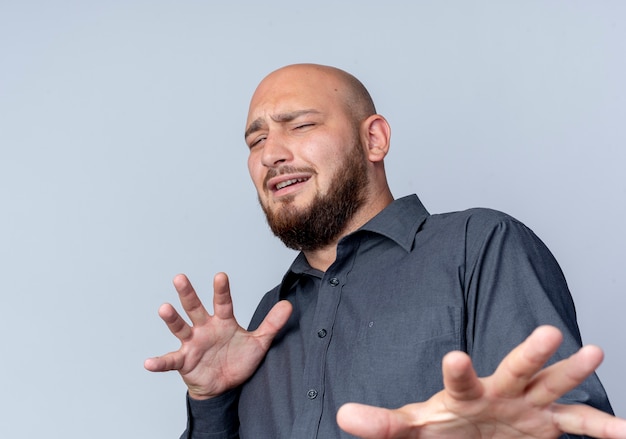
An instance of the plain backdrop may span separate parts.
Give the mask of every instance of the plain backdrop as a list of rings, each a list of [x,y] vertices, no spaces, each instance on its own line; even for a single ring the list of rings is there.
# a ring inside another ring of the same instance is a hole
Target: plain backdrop
[[[624,332],[626,237],[626,151],[626,1],[320,1],[309,3],[286,1],[0,1],[0,438],[173,438],[183,432],[185,421],[185,388],[177,374],[151,374],[143,369],[144,358],[176,349],[178,345],[156,313],[161,302],[178,302],[170,280],[178,271],[187,273],[210,305],[213,273],[225,270],[231,277],[236,315],[245,326],[261,296],[278,282],[296,253],[284,249],[267,228],[247,173],[243,132],[249,97],[263,76],[286,63],[311,62],[334,65],[352,72],[364,82],[394,130],[387,168],[395,197],[416,192],[432,213],[482,206],[503,210],[523,221],[545,241],[562,265],[575,299],[584,342],[602,345],[607,355],[599,373],[617,413],[626,417]]]

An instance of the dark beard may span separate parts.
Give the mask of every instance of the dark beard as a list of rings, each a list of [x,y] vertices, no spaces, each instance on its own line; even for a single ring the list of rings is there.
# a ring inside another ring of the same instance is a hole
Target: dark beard
[[[339,170],[333,178],[328,194],[317,194],[309,206],[298,211],[288,200],[277,212],[271,211],[261,204],[272,232],[289,248],[304,251],[311,251],[320,249],[332,243],[344,230],[348,222],[362,205],[365,201],[365,191],[368,181],[366,158],[360,144],[356,142],[345,162],[345,169]]]

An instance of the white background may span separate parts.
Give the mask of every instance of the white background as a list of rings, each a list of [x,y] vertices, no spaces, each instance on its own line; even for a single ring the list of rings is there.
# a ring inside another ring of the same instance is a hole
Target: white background
[[[210,304],[212,275],[221,270],[231,275],[237,317],[245,325],[261,295],[277,283],[294,255],[270,235],[247,174],[243,133],[248,101],[259,80],[272,70],[297,61],[336,65],[353,73],[365,83],[393,129],[392,150],[386,164],[395,196],[417,192],[431,213],[482,206],[504,210],[526,223],[548,244],[562,265],[577,305],[584,341],[605,347],[606,359],[599,372],[617,413],[626,417],[624,315],[625,302],[626,132],[626,3],[621,1],[315,1],[216,2],[204,1],[0,1],[0,438],[173,438],[183,430],[185,421],[184,386],[176,374],[150,374],[143,369],[143,359],[178,347],[155,311],[163,301],[177,301],[170,280],[177,272],[186,272]]]

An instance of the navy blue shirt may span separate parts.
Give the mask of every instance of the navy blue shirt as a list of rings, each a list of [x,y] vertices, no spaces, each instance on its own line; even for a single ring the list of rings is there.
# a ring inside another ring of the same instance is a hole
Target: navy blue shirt
[[[442,357],[454,349],[469,353],[479,376],[490,375],[508,352],[521,342],[539,325],[548,324],[558,327],[564,333],[564,342],[551,362],[566,358],[580,348],[581,342],[573,303],[562,272],[551,253],[532,231],[513,218],[497,211],[480,209],[430,216],[417,197],[413,195],[395,201],[365,225],[339,242],[336,260],[325,273],[311,268],[303,254],[298,255],[280,285],[265,295],[254,314],[250,328],[255,329],[276,302],[284,298],[293,304],[294,311],[254,375],[240,388],[208,401],[188,400],[189,424],[183,438],[349,438],[336,424],[336,412],[345,402],[357,402],[391,408],[425,400],[443,388],[441,368]],[[599,380],[595,375],[565,397],[561,402],[586,403],[611,413],[611,407]]]

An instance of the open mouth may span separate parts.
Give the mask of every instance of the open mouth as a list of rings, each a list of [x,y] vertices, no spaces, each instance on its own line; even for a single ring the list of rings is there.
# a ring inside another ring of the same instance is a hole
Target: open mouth
[[[302,187],[303,188],[316,174],[314,170],[305,168],[286,167],[282,169],[270,169],[264,179],[265,192],[266,191],[279,198],[285,196],[295,193]]]
[[[275,190],[278,190],[277,191],[282,189],[299,183],[305,182],[310,178],[294,178],[292,179],[287,180],[277,183],[275,186]]]

